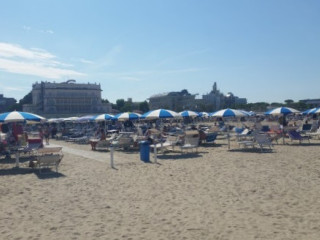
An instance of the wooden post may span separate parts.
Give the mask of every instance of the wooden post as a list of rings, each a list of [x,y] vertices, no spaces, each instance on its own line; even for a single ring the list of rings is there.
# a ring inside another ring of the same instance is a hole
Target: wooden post
[[[154,148],[154,162],[157,163],[157,148],[155,143]]]
[[[110,162],[111,168],[114,168],[114,148],[111,144],[110,149]]]
[[[19,165],[19,156],[20,158],[19,153],[17,150],[15,154],[16,160],[16,166],[18,169]]]

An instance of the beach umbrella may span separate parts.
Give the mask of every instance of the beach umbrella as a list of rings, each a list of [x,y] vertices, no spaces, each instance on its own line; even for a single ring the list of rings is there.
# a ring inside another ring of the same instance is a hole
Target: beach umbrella
[[[87,115],[85,116],[80,117],[75,121],[80,122],[88,122],[93,120],[94,115]]]
[[[139,119],[141,115],[137,113],[129,112],[123,112],[125,113],[121,113],[114,116],[113,119],[114,120],[122,121],[133,120]]]
[[[274,109],[273,109],[266,112],[265,111],[265,115],[281,115],[281,114],[285,115],[295,113],[299,113],[299,111],[295,109],[287,107],[279,107]]]
[[[249,113],[245,111],[241,110],[237,110],[228,108],[227,109],[223,109],[210,114],[209,115],[209,116],[214,117],[220,117],[224,118],[235,117],[245,117],[249,116]],[[227,135],[228,141],[228,149],[230,149],[230,139],[229,132],[229,128],[227,125],[227,129],[228,133]]]
[[[97,115],[92,118],[92,120],[97,121],[99,121],[112,120],[112,119],[114,116],[110,114],[99,114],[101,115]]]
[[[199,115],[199,117],[204,117],[205,118],[209,117],[209,113],[205,112],[200,112]]]
[[[12,111],[14,112],[8,112],[0,114],[0,122],[21,122],[30,121],[39,122],[47,120],[45,118],[35,114],[26,112]]]
[[[63,118],[51,118],[46,120],[48,121],[46,122],[51,123],[58,123],[63,121]]]
[[[70,122],[75,121],[79,118],[77,117],[67,117],[69,118],[64,118],[63,121],[66,122]]]
[[[284,120],[285,122],[285,116],[289,114],[297,113],[301,113],[297,110],[292,108],[286,107],[279,107],[274,109],[273,109],[266,112],[265,111],[265,115],[283,115]],[[282,132],[283,144],[285,144],[284,135],[284,128]]]
[[[142,119],[155,119],[172,118],[180,118],[181,116],[177,113],[173,111],[164,109],[158,109],[156,110],[152,110],[146,113],[141,116]]]
[[[238,110],[227,108],[228,109],[223,109],[209,114],[209,116],[214,117],[244,117],[249,116],[251,115],[247,112],[242,110]]]
[[[200,116],[198,115],[200,114],[194,111],[186,110],[179,113],[182,117],[192,117],[192,118]]]
[[[318,107],[316,108],[309,109],[301,113],[304,115],[315,114],[316,114],[318,110],[318,114],[320,110],[320,107]]]

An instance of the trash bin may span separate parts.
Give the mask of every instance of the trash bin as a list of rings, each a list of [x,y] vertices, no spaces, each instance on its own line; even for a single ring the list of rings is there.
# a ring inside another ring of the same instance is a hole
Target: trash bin
[[[142,141],[138,144],[140,144],[140,160],[144,161],[145,162],[149,162],[150,160],[150,149],[149,142],[147,141]]]

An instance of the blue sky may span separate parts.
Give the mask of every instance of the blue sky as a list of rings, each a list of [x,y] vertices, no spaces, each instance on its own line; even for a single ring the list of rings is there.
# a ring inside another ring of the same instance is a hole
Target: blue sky
[[[72,79],[82,82],[100,83],[103,91],[101,96],[114,103],[117,99],[131,97],[135,101],[142,101],[155,94],[186,89],[192,93],[201,95],[210,92],[214,81],[223,93],[232,92],[237,96],[247,98],[249,102],[282,102],[287,99],[299,100],[310,98],[320,98],[320,1],[316,0],[113,0],[77,0],[28,0],[2,1],[0,9],[0,93],[18,100],[31,91],[32,83],[41,81],[60,82]]]

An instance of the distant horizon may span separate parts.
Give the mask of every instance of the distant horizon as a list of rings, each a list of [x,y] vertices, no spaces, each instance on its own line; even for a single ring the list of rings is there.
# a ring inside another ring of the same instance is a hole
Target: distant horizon
[[[0,14],[5,21],[0,21],[0,94],[20,100],[30,91],[32,83],[39,81],[53,81],[60,82],[75,78],[79,82],[100,82],[102,87],[102,98],[114,102],[118,99],[132,98],[136,101],[143,101],[155,94],[186,89],[192,93],[205,94],[210,91],[214,82],[218,82],[218,87],[224,94],[231,92],[240,97],[245,97],[249,103],[262,102],[283,102],[288,99],[296,101],[307,99],[318,99],[320,86],[320,1],[316,0],[270,0],[266,1],[236,0],[223,1],[217,0],[172,0],[153,1],[143,0],[103,1],[105,0],[83,1],[67,0],[63,1],[21,0],[6,1],[1,5]]]

